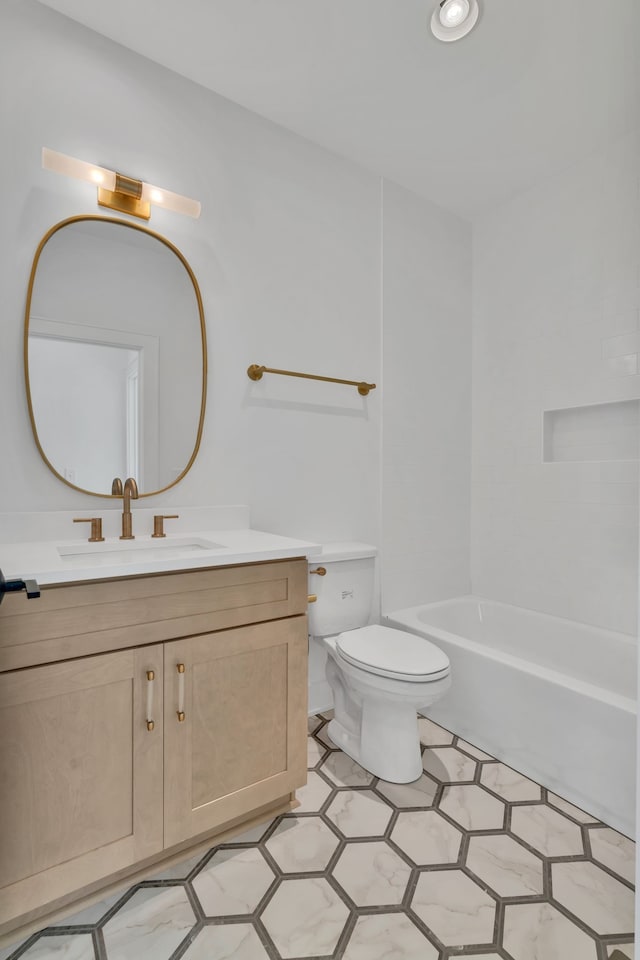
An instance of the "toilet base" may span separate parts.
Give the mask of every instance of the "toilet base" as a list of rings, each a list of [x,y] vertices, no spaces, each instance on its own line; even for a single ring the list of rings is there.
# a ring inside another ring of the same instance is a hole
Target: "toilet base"
[[[450,685],[450,676],[428,683],[413,683],[391,680],[367,673],[342,662],[337,663],[330,646],[326,667],[327,679],[333,692],[335,717],[328,726],[329,738],[345,753],[376,777],[393,783],[409,783],[418,779],[423,771],[417,716],[419,708],[440,699]]]
[[[418,779],[423,771],[416,709],[398,711],[398,704],[388,705],[392,709],[380,711],[380,704],[373,705],[376,709],[368,709],[365,702],[363,711],[361,735],[357,736],[351,732],[335,718],[328,724],[328,734],[333,743],[370,773],[383,780],[395,783],[409,783]]]

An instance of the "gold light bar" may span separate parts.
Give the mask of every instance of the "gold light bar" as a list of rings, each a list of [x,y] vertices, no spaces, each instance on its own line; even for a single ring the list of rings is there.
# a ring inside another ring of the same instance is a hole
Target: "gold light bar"
[[[151,203],[197,219],[201,212],[201,204],[197,201],[142,181],[131,178],[116,172],[43,147],[42,154],[42,164],[43,168],[92,183],[98,187],[98,204],[148,220],[151,212]]]
[[[343,384],[357,387],[358,393],[362,396],[367,396],[371,390],[376,389],[376,384],[359,381],[348,380],[283,370],[270,368],[256,364],[252,364],[247,370],[247,374],[250,379],[254,381],[259,381],[262,377],[264,373],[274,374],[320,381]]]

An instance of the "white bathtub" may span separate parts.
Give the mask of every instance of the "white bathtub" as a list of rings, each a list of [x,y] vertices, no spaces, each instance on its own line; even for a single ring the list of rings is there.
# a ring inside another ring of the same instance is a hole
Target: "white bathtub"
[[[452,667],[452,685],[449,693],[428,712],[434,720],[630,836],[635,834],[636,638],[500,603],[471,596],[396,611],[383,619],[389,624],[429,638],[448,654]]]

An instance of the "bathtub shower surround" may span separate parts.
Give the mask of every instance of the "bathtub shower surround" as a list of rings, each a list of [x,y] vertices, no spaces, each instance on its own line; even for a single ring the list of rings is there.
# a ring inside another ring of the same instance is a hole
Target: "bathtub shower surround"
[[[389,625],[414,632],[432,641],[449,657],[453,681],[448,695],[429,710],[431,716],[523,772],[581,806],[587,807],[605,822],[633,836],[635,828],[635,757],[637,640],[633,636],[592,627],[505,604],[470,596],[396,611],[385,618]]]
[[[334,960],[450,960],[456,956],[537,960],[606,960],[618,949],[623,960],[633,960],[634,842],[428,719],[419,719],[424,773],[413,784],[399,785],[378,780],[341,752],[327,738],[327,715],[309,718],[309,782],[298,794],[301,804],[295,814],[280,817],[238,837],[31,937],[19,947],[0,953],[0,960],[161,960],[212,960],[228,956],[238,960],[287,960],[333,956]]]
[[[638,582],[638,474],[636,421],[640,382],[638,371],[640,307],[640,138],[635,120],[631,132],[556,173],[473,223],[473,420],[471,566],[472,593],[492,599],[626,633],[636,633]],[[414,603],[456,595],[417,598]]]

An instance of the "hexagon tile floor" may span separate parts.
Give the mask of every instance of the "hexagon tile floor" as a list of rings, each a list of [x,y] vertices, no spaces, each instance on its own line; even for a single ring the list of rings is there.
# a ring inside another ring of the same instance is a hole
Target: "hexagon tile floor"
[[[350,960],[449,960],[453,957],[504,960],[633,960],[634,844],[630,840],[428,720],[420,719],[424,774],[417,782],[402,787],[375,779],[336,748],[327,737],[325,716],[309,719],[309,783],[299,793],[301,805],[294,814],[281,817],[132,888],[30,938],[15,949],[0,951],[0,960],[240,960],[288,960],[328,958]]]

